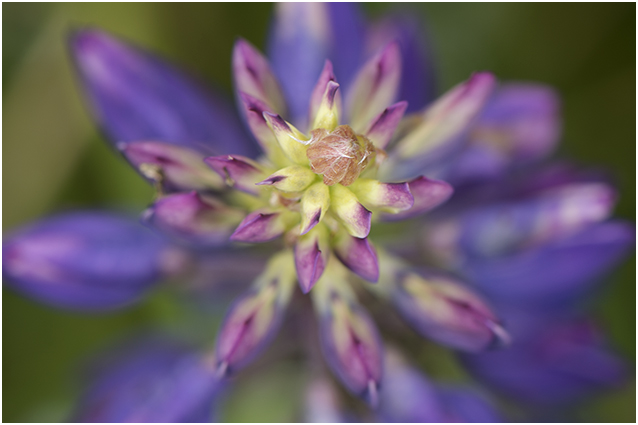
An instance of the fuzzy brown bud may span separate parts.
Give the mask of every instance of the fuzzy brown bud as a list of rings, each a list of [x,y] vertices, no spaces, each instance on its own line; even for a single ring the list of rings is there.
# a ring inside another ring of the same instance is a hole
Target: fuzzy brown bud
[[[347,186],[353,183],[368,165],[375,151],[371,142],[362,135],[357,135],[348,125],[340,125],[332,133],[322,128],[312,130],[312,137],[307,151],[307,155],[312,169],[316,174],[322,174],[324,184],[331,186],[338,183]]]

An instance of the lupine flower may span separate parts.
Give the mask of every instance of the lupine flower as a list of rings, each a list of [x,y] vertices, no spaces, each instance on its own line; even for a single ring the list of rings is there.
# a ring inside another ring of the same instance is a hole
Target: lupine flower
[[[246,40],[239,39],[233,48],[232,63],[239,119],[219,96],[211,95],[178,68],[98,29],[83,29],[72,35],[71,48],[90,108],[117,151],[156,189],[156,200],[142,215],[143,223],[167,239],[112,219],[72,214],[37,224],[5,240],[4,271],[19,291],[52,305],[85,309],[112,308],[134,301],[163,276],[187,276],[185,264],[208,255],[246,255],[228,246],[266,245],[272,255],[250,287],[228,309],[213,350],[204,355],[163,355],[163,348],[136,356],[85,396],[80,409],[81,420],[201,420],[222,381],[242,372],[270,344],[286,321],[286,310],[303,297],[311,297],[324,361],[344,387],[372,407],[379,419],[391,421],[497,421],[500,417],[478,391],[433,383],[396,354],[384,355],[385,308],[391,304],[418,334],[460,352],[471,373],[521,402],[543,404],[544,393],[561,402],[621,379],[622,363],[595,337],[556,312],[570,312],[602,276],[625,256],[634,244],[632,225],[609,219],[617,195],[612,185],[598,175],[538,164],[551,153],[561,133],[557,98],[550,88],[531,84],[498,84],[490,72],[477,72],[436,99],[431,98],[431,68],[409,20],[385,20],[365,28],[353,4],[278,4],[267,58]],[[347,420],[324,376],[309,394],[330,411],[323,419]],[[406,233],[387,238],[387,223],[409,220]],[[369,291],[386,304],[369,313],[364,305]],[[584,386],[579,381],[594,364],[605,366]],[[516,324],[511,334],[500,313]],[[306,419],[318,419],[316,405]]]

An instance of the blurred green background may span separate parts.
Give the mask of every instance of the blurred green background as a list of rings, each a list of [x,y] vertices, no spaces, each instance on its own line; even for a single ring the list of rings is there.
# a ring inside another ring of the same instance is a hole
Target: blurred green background
[[[263,48],[272,8],[271,4],[203,4],[3,3],[3,226],[6,230],[54,211],[80,207],[116,207],[139,211],[152,199],[151,189],[104,144],[82,106],[65,45],[66,33],[75,26],[92,25],[102,27],[181,63],[223,88],[230,90],[230,54],[235,37],[242,36]],[[558,155],[571,157],[584,164],[605,166],[616,174],[621,196],[616,215],[635,220],[635,147],[636,85],[635,4],[413,4],[406,6],[423,18],[424,29],[430,36],[440,92],[467,78],[474,70],[491,70],[502,80],[534,80],[555,86],[562,96],[565,122],[564,139]],[[61,421],[68,416],[78,389],[74,373],[79,362],[107,345],[118,335],[159,321],[167,324],[176,313],[172,300],[161,292],[134,309],[103,315],[82,315],[51,310],[3,289],[3,418],[4,422]],[[630,261],[611,277],[597,308],[601,320],[609,328],[614,346],[630,360],[635,358],[635,260]],[[230,403],[226,419],[238,421],[291,421],[298,401],[293,389],[277,380],[278,373],[273,369],[270,389],[246,384]],[[606,394],[578,410],[579,421],[635,421],[635,378],[626,388]],[[397,5],[376,4],[364,6],[368,15],[379,16]],[[216,323],[201,326],[213,335]]]

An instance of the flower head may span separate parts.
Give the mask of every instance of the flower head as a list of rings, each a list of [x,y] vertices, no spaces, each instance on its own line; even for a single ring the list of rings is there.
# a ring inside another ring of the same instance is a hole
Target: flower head
[[[463,353],[471,373],[524,402],[538,402],[546,385],[564,384],[566,400],[580,393],[577,381],[597,359],[607,366],[591,387],[617,382],[621,366],[595,338],[581,335],[561,313],[571,310],[593,282],[628,252],[634,242],[629,225],[608,220],[617,194],[605,179],[571,171],[557,172],[536,164],[553,150],[559,134],[556,97],[550,89],[534,85],[498,85],[492,73],[478,71],[434,101],[422,75],[429,72],[410,23],[384,21],[368,28],[369,54],[365,54],[359,16],[352,4],[279,4],[277,8],[269,59],[246,40],[237,40],[231,57],[239,119],[227,104],[209,95],[180,70],[102,31],[87,28],[72,35],[72,50],[92,111],[120,153],[157,191],[151,206],[142,215],[142,222],[164,238],[120,221],[92,215],[70,216],[35,225],[5,242],[5,271],[20,290],[50,304],[78,308],[114,308],[137,298],[160,277],[173,276],[185,280],[205,256],[242,254],[249,246],[266,246],[270,258],[251,284],[228,309],[209,355],[164,355],[160,347],[147,369],[135,355],[133,372],[120,374],[87,396],[83,418],[106,420],[196,420],[225,380],[249,366],[287,323],[287,309],[314,310],[314,323],[305,330],[314,354],[321,351],[326,364],[349,392],[365,401],[382,420],[489,421],[499,417],[480,393],[464,387],[434,385],[393,351],[384,354],[382,331],[394,326],[390,304],[419,335]],[[345,418],[323,376],[311,389],[336,418]],[[117,394],[132,394],[137,387],[165,390],[131,397],[134,407]],[[555,318],[566,323],[564,333],[546,324]],[[500,362],[510,376],[522,376],[514,382],[499,372]],[[502,312],[515,323],[511,336]],[[403,227],[389,224],[419,217]],[[251,135],[240,127],[242,119]]]

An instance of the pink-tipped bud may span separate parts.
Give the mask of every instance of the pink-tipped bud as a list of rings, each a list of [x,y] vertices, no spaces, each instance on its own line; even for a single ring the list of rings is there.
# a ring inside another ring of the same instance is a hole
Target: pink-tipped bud
[[[228,313],[219,332],[216,345],[216,356],[218,376],[226,376],[249,363],[261,350],[265,348],[274,336],[280,326],[295,283],[295,273],[291,252],[285,251],[273,257],[264,273],[258,277],[252,289],[237,300]]]

